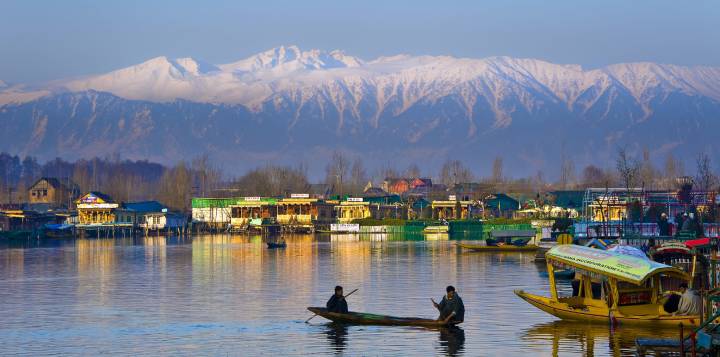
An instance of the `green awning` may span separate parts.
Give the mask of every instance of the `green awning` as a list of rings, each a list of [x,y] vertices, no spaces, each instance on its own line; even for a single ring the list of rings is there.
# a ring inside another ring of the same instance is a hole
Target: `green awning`
[[[689,279],[688,275],[679,269],[643,258],[576,245],[559,245],[549,250],[546,254],[547,261],[557,262],[601,275],[610,277],[637,285],[643,284],[646,279],[657,274],[663,273]]]

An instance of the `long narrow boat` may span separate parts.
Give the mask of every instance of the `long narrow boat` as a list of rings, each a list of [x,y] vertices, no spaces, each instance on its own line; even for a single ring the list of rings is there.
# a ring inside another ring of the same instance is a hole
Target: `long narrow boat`
[[[326,308],[318,307],[308,307],[308,310],[322,317],[334,322],[355,324],[372,325],[412,326],[429,327],[447,327],[455,325],[455,323],[447,324],[439,320],[410,317],[398,317],[366,313],[356,312],[340,313],[328,312]]]
[[[472,244],[464,243],[457,243],[462,248],[482,252],[533,252],[538,250],[540,248],[536,245],[529,244],[524,246],[517,246],[509,244],[499,245],[496,246],[490,245]]]

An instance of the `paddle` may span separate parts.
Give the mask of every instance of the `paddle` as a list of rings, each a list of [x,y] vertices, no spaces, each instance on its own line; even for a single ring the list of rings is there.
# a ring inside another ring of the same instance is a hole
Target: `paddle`
[[[342,298],[346,298],[351,295],[359,289],[355,289],[349,293]],[[317,316],[317,314],[313,314],[310,318],[305,321],[305,323],[309,323],[310,320]]]

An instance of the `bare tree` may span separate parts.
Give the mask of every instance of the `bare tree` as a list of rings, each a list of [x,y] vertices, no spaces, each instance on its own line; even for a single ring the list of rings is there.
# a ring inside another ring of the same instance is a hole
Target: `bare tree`
[[[560,172],[560,182],[559,182],[561,189],[566,189],[570,188],[574,185],[575,179],[575,166],[573,161],[567,156],[563,150],[561,155]]]
[[[442,183],[450,187],[455,184],[462,183],[472,182],[474,180],[474,176],[469,168],[465,167],[463,163],[458,160],[447,160],[443,165],[440,172],[440,179]]]
[[[503,158],[499,156],[498,156],[494,159],[492,169],[492,176],[491,178],[492,182],[496,183],[500,183],[504,180],[503,171]]]
[[[345,179],[347,176],[350,165],[349,160],[341,151],[335,150],[326,168],[326,184],[334,185],[336,193],[342,194],[345,183]]]
[[[645,187],[651,188],[654,187],[657,181],[658,173],[653,164],[652,163],[649,150],[646,147],[643,151],[643,158],[640,164],[639,178]]]
[[[531,182],[531,187],[532,191],[536,192],[540,192],[544,189],[546,184],[544,174],[542,170],[538,170],[535,176],[530,180]]]
[[[607,180],[605,172],[600,168],[593,165],[588,165],[583,169],[582,180],[584,187],[601,187],[605,184]]]
[[[421,172],[419,166],[415,163],[413,163],[408,166],[404,172],[404,176],[410,178],[418,178],[421,176]]]
[[[664,168],[664,189],[671,189],[675,187],[675,180],[679,177],[684,175],[684,170],[683,163],[675,158],[672,153],[668,153],[666,157]]]
[[[697,166],[696,173],[696,177],[695,181],[699,189],[703,191],[709,191],[713,189],[717,183],[717,177],[713,172],[710,158],[705,152],[701,152],[698,156],[696,162]]]
[[[353,194],[361,193],[365,184],[367,183],[367,176],[362,159],[359,157],[354,160],[350,171],[351,183],[351,190]]]
[[[199,156],[192,160],[191,167],[194,177],[194,186],[197,187],[197,193],[203,196],[203,197],[213,190],[216,189],[221,179],[221,172],[211,161],[208,155],[204,153],[204,155]]]
[[[308,181],[302,167],[296,168],[285,166],[278,166],[268,165],[264,167],[253,169],[235,181],[234,185],[239,192],[247,196],[280,196],[295,193],[303,193],[307,191],[309,187]]]
[[[185,162],[181,161],[174,168],[167,169],[160,180],[160,196],[165,204],[172,208],[189,212],[192,187],[192,173]]]
[[[618,155],[616,161],[616,168],[621,179],[625,187],[628,191],[635,185],[639,175],[640,171],[640,164],[637,160],[630,157],[625,148],[619,148],[618,151]]]

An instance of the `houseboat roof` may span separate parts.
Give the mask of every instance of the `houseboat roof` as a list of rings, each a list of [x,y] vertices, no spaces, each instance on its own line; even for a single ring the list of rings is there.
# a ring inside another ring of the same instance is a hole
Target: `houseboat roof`
[[[78,204],[84,204],[105,203],[110,204],[116,202],[110,196],[96,191],[91,191],[84,195],[79,198],[76,202]]]
[[[156,201],[144,201],[140,202],[129,202],[122,205],[123,209],[127,210],[141,213],[158,212],[162,212],[166,207],[161,204],[160,202]]]
[[[559,245],[549,250],[546,254],[546,259],[555,263],[559,263],[600,275],[610,277],[636,285],[641,285],[650,277],[662,273],[677,276],[685,279],[689,279],[686,273],[676,268],[647,259],[613,252],[575,245]]]

